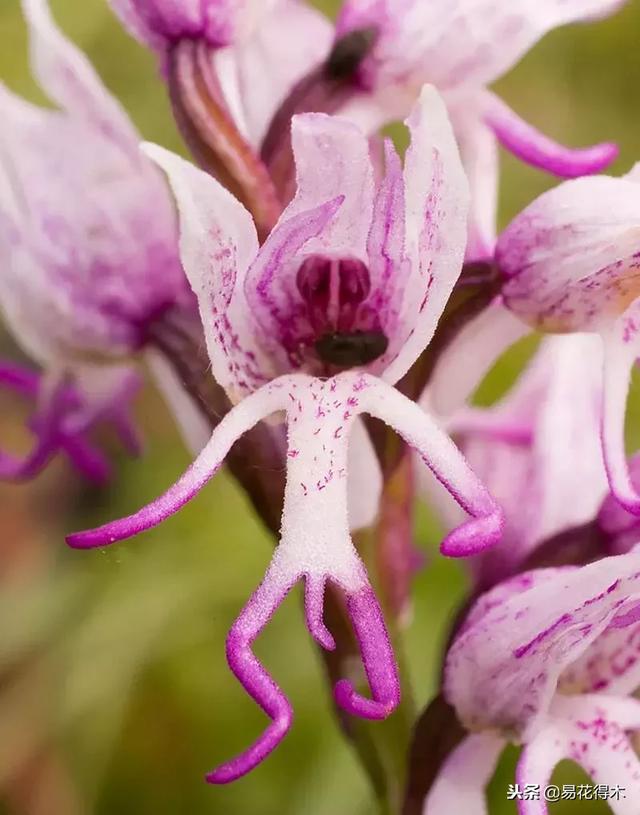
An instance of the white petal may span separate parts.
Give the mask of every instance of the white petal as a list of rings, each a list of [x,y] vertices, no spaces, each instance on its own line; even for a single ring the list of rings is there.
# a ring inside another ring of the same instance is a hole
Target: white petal
[[[486,613],[467,624],[450,649],[445,668],[445,687],[448,700],[454,705],[462,721],[470,728],[497,727],[520,734],[534,731],[546,714],[564,670],[581,657],[613,622],[619,611],[640,600],[640,554],[631,554],[606,558],[581,568],[546,569],[521,575],[485,595],[481,603]]]
[[[625,448],[625,420],[632,367],[640,353],[640,338],[637,333],[640,326],[640,301],[635,302],[604,337],[604,394],[602,414],[602,444],[605,463],[612,493],[621,505],[630,512],[636,515],[640,514],[640,496],[631,479]]]
[[[430,405],[439,416],[448,417],[452,415],[467,402],[485,376],[503,353],[525,335],[530,333],[530,328],[503,306],[498,297],[476,317],[467,323],[440,355],[428,386],[423,397],[424,403]],[[469,356],[473,355],[474,365],[468,364]]]
[[[309,254],[316,253],[338,258],[354,257],[367,263],[367,240],[372,218],[374,194],[373,168],[370,159],[369,140],[361,130],[346,120],[321,114],[310,113],[294,117],[292,124],[292,139],[297,175],[297,190],[295,198],[284,213],[282,221],[341,196],[344,200],[337,215],[320,236],[304,249]]]
[[[118,101],[108,92],[87,58],[78,48],[61,33],[51,15],[47,0],[22,0],[23,11],[29,27],[33,71],[40,85],[52,100],[72,116],[84,119],[89,122],[106,137],[115,142],[136,160],[140,160],[137,152],[138,134]]]
[[[407,123],[411,132],[411,144],[405,160],[406,232],[406,250],[411,268],[406,287],[403,310],[397,335],[390,338],[389,356],[392,360],[383,374],[384,380],[394,383],[404,375],[430,341],[451,292],[461,272],[466,242],[469,193],[457,146],[443,101],[432,87],[426,85]]]
[[[281,0],[269,14],[260,13],[262,18],[252,35],[217,53],[215,59],[226,63],[222,73],[224,93],[230,107],[250,142],[257,147],[261,144],[274,114],[298,81],[324,60],[329,50],[333,35],[333,29],[328,19],[318,11],[297,0]]]
[[[486,796],[486,788],[495,770],[500,755],[506,743],[499,737],[491,733],[469,735],[449,756],[440,771],[427,797],[422,815],[449,815],[453,812],[459,812],[465,815],[488,815]]]
[[[146,145],[144,151],[168,173],[178,204],[181,226],[180,248],[183,266],[198,300],[214,376],[233,401],[256,388],[270,377],[271,371],[254,331],[252,316],[244,296],[243,285],[248,266],[258,253],[257,234],[250,215],[231,194],[207,174],[171,152],[154,145]]]

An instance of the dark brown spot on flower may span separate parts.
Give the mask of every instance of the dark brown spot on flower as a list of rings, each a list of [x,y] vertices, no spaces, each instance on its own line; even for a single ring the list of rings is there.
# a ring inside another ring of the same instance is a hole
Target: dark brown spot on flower
[[[352,31],[337,40],[329,56],[325,66],[325,74],[327,78],[336,81],[348,80],[353,77],[373,46],[378,35],[377,29],[371,27]]]
[[[326,334],[316,341],[315,348],[318,355],[324,362],[340,367],[349,368],[369,364],[383,355],[388,348],[388,339],[382,332],[368,331],[344,332]]]

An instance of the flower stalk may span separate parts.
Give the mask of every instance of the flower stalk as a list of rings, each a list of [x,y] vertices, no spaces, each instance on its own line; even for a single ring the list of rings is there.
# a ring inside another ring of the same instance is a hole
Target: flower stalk
[[[229,110],[216,72],[211,49],[206,42],[184,39],[174,45],[169,54],[168,71],[168,85],[175,119],[189,148],[201,167],[213,175],[242,202],[253,215],[259,235],[263,240],[274,227],[282,210],[273,182],[267,168],[240,131]]]

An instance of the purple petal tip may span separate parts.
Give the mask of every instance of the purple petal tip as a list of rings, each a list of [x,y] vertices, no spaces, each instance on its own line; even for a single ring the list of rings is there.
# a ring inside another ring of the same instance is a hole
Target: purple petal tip
[[[218,785],[230,783],[249,773],[269,755],[280,743],[286,735],[292,725],[293,713],[291,708],[288,704],[279,717],[269,727],[255,744],[245,752],[234,759],[220,766],[206,775],[207,783]]]
[[[607,142],[580,149],[570,148],[556,142],[539,131],[520,117],[496,96],[489,95],[485,112],[486,120],[503,146],[514,155],[530,165],[562,178],[573,178],[598,173],[606,169],[618,154],[618,146],[614,143]]]
[[[562,178],[576,178],[585,175],[596,174],[605,170],[619,156],[619,148],[617,144],[609,142],[596,145],[585,149],[572,151],[572,155],[568,155],[565,160],[550,170]]]
[[[67,544],[72,548],[81,550],[85,550],[104,547],[117,541],[117,538],[104,534],[100,533],[96,530],[86,532],[72,533],[65,538]]]
[[[368,719],[379,720],[387,718],[399,704],[399,695],[384,701],[376,701],[365,697],[356,692],[350,681],[343,679],[337,682],[334,688],[334,697],[338,705],[349,714]]]
[[[470,520],[452,531],[444,540],[441,545],[440,550],[443,555],[456,558],[472,556],[481,552],[497,543],[501,537],[504,525],[504,518],[502,510],[498,509],[490,515]]]

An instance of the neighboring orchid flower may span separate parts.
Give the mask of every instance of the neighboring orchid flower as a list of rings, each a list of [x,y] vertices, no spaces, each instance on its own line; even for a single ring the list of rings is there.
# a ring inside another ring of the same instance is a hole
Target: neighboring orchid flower
[[[175,119],[196,161],[222,183],[253,215],[261,242],[266,238],[282,213],[282,205],[270,174],[259,154],[259,148],[275,112],[299,80],[324,60],[330,48],[333,27],[325,17],[298,0],[202,0],[179,3],[174,0],[111,0],[111,5],[133,35],[159,53],[169,89]]]
[[[27,424],[38,440],[30,454],[23,458],[17,458],[5,453],[0,454],[0,480],[21,481],[32,478],[42,471],[58,451],[63,451],[78,471],[86,478],[97,483],[105,483],[111,475],[111,466],[104,456],[86,437],[96,424],[104,423],[112,426],[127,451],[134,456],[140,454],[141,444],[130,413],[131,402],[141,384],[138,375],[126,366],[114,366],[97,371],[74,369],[74,383],[62,381],[55,385],[42,374],[8,363],[0,363],[0,383],[36,406],[36,410]]]
[[[499,403],[489,409],[467,408],[460,411],[446,424],[470,464],[503,508],[507,522],[500,545],[468,561],[480,586],[488,587],[513,574],[537,545],[555,534],[593,519],[607,491],[606,478],[598,434],[602,396],[601,345],[597,337],[577,334],[544,339],[534,358],[514,387]],[[459,508],[450,501],[437,503],[452,526],[460,522]]]
[[[549,333],[590,332],[600,335],[604,351],[604,391],[601,434],[608,479],[616,497],[631,513],[640,514],[640,497],[630,478],[625,455],[624,426],[627,395],[631,370],[640,352],[640,289],[637,282],[640,263],[640,187],[636,171],[623,178],[600,177],[568,181],[543,195],[516,217],[500,237],[496,252],[496,262],[505,279],[502,291],[504,306],[530,326]]]
[[[602,144],[583,150],[571,150],[554,143],[520,118],[486,87],[509,70],[546,32],[564,24],[607,16],[625,3],[621,0],[494,0],[345,0],[337,25],[337,38],[364,36],[375,41],[360,66],[357,79],[364,93],[350,105],[350,115],[376,129],[382,121],[402,116],[424,82],[432,82],[445,97],[454,126],[473,193],[468,257],[475,259],[491,256],[494,243],[498,169],[497,139],[508,150],[527,163],[562,177],[574,177],[603,170],[618,154],[614,145]]]
[[[251,33],[261,16],[268,13],[278,0],[138,0],[137,0],[110,0],[111,6],[134,36],[158,52],[168,51],[173,43],[181,39],[201,37],[214,47],[223,47]]]
[[[325,649],[335,645],[323,622],[323,594],[328,581],[343,591],[361,649],[373,699],[361,696],[346,678],[335,686],[336,701],[348,712],[370,718],[385,718],[398,703],[400,690],[395,662],[379,606],[349,535],[346,492],[348,441],[364,412],[384,420],[415,448],[473,517],[447,537],[441,550],[451,556],[468,555],[496,541],[503,525],[500,510],[449,439],[420,407],[393,388],[428,343],[462,266],[466,230],[467,186],[445,109],[433,90],[426,87],[408,123],[413,138],[403,168],[390,141],[386,146],[386,175],[376,186],[367,137],[350,122],[320,114],[306,114],[293,120],[293,140],[298,176],[298,193],[261,249],[249,214],[225,189],[200,170],[157,146],[147,150],[169,172],[182,218],[182,260],[199,302],[214,376],[238,405],[226,415],[193,465],[165,495],[130,517],[69,538],[70,545],[80,548],[103,546],[157,525],[189,501],[217,471],[234,441],[259,421],[284,410],[288,430],[287,479],[280,543],[263,581],[234,624],[227,640],[227,659],[238,679],[273,721],[259,740],[244,754],[209,774],[211,783],[229,782],[253,768],[280,742],[292,724],[290,703],[252,653],[252,644],[292,586],[304,577],[307,622],[310,632]]]
[[[274,113],[292,87],[312,68],[325,58],[329,50],[333,33],[332,26],[326,17],[300,0],[185,0],[109,0],[111,7],[134,37],[155,51],[167,64],[174,58],[177,45],[183,41],[202,42],[206,47],[215,67],[215,76],[202,65],[203,75],[211,82],[220,82],[228,105],[240,130],[254,147],[259,145]],[[214,88],[208,90],[216,95]]]
[[[24,13],[29,27],[33,70],[42,88],[58,106],[57,111],[35,107],[0,86],[0,108],[3,123],[0,138],[0,306],[7,324],[19,344],[47,371],[44,377],[6,365],[0,374],[0,383],[36,402],[36,409],[29,425],[38,439],[34,451],[21,462],[4,455],[0,458],[0,476],[15,479],[30,477],[42,469],[56,449],[63,449],[81,469],[103,479],[106,465],[82,438],[96,422],[106,420],[116,425],[134,450],[133,430],[125,419],[126,405],[135,391],[135,374],[121,363],[145,344],[145,326],[187,288],[177,253],[177,229],[172,204],[156,168],[139,152],[138,135],[117,102],[108,94],[84,56],[56,29],[44,0],[23,0]]]
[[[636,815],[640,798],[640,762],[626,734],[640,729],[640,702],[632,696],[640,687],[640,553],[637,549],[628,554],[604,559],[587,566],[544,569],[521,574],[480,597],[449,651],[445,668],[444,693],[470,734],[446,760],[426,802],[423,815],[447,815],[455,810],[470,815],[487,815],[484,791],[507,740],[523,745],[516,776],[521,793],[526,784],[547,786],[555,766],[565,757],[579,763],[595,782],[623,788],[619,799],[610,798],[609,804],[616,815]],[[520,815],[548,815],[545,800],[528,800],[521,794],[517,803]]]

